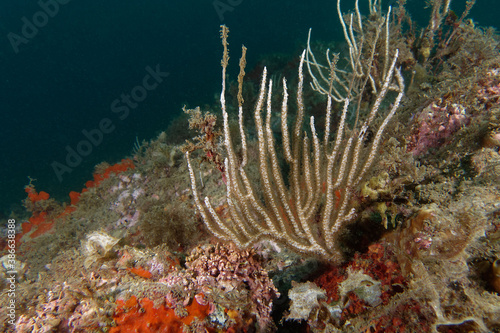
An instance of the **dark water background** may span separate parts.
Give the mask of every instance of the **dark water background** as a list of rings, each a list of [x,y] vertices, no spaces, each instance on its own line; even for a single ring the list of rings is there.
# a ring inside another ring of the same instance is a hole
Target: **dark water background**
[[[36,190],[44,190],[60,200],[68,200],[67,193],[72,190],[81,191],[86,180],[92,179],[93,166],[103,161],[114,163],[131,153],[135,138],[150,140],[167,128],[171,120],[180,114],[182,105],[194,106],[213,102],[220,91],[220,68],[221,48],[219,36],[219,24],[230,26],[231,65],[236,71],[241,43],[248,47],[248,71],[266,54],[281,53],[297,57],[306,40],[308,29],[313,27],[313,38],[317,40],[342,40],[335,0],[190,0],[179,1],[157,0],[134,1],[126,0],[62,0],[40,1],[2,0],[0,4],[0,109],[0,217],[17,207],[25,196],[23,188],[29,183],[28,176],[36,179]],[[53,168],[54,161],[66,165],[67,146],[76,150],[80,142],[86,139],[82,131],[93,131],[105,117],[111,121],[112,131],[103,135],[102,140],[68,172],[57,176]],[[124,118],[122,113],[113,112],[112,103],[123,94],[129,94],[133,88],[141,85],[149,67],[169,74]],[[470,16],[482,26],[498,26],[499,2],[494,0],[478,0]],[[428,24],[428,10],[423,10],[424,0],[408,0],[407,9],[422,26]],[[465,0],[454,0],[451,7],[460,14],[464,8]],[[351,10],[354,1],[342,0],[343,11]],[[37,31],[22,28],[27,22],[39,24]],[[51,15],[44,14],[43,6],[52,11]]]

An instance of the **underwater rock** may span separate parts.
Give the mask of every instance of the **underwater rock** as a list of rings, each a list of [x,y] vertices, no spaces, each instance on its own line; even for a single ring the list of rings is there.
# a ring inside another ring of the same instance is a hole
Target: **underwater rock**
[[[314,308],[318,308],[320,305],[319,300],[326,299],[326,291],[318,287],[315,283],[311,282],[301,283],[292,282],[293,287],[289,292],[289,297],[291,301],[290,309],[290,313],[287,317],[287,320],[308,320],[309,317]]]
[[[86,237],[86,241],[82,243],[83,251],[86,256],[84,263],[84,268],[89,268],[92,264],[100,259],[105,258],[109,254],[111,250],[120,240],[100,231],[96,231],[98,232],[93,232]]]

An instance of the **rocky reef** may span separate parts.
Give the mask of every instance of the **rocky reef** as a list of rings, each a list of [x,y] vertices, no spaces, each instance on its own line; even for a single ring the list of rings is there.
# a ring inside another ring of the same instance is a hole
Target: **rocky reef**
[[[349,201],[357,215],[342,227],[337,244],[343,260],[334,262],[307,252],[297,253],[281,242],[263,238],[245,249],[211,235],[194,201],[190,173],[183,152],[189,151],[196,170],[197,187],[201,196],[210,198],[214,214],[229,226],[232,222],[233,203],[227,199],[225,155],[219,106],[215,103],[205,111],[185,108],[187,114],[155,139],[137,144],[130,157],[113,164],[104,162],[96,166],[93,176],[80,191],[69,193],[67,202],[58,202],[31,181],[26,186],[25,215],[12,215],[2,228],[0,264],[0,330],[7,332],[232,332],[500,332],[500,73],[499,36],[491,29],[482,28],[466,17],[474,1],[469,1],[462,16],[446,11],[439,0],[430,2],[434,11],[428,27],[418,32],[404,8],[405,1],[398,1],[386,26],[380,23],[380,11],[364,16],[366,42],[375,35],[375,26],[386,28],[391,45],[399,50],[398,62],[407,84],[405,95],[377,150],[377,158],[359,187],[335,191],[336,198],[348,189],[352,194]],[[258,134],[248,126],[248,141],[234,140],[235,156],[241,157],[244,144],[248,157],[248,182],[255,185],[255,197],[266,195],[259,185],[260,168],[251,162],[259,159]],[[236,120],[236,106],[242,99],[257,102],[260,76],[251,74],[228,82],[228,92],[244,91],[244,96],[234,94],[230,113]],[[305,86],[304,103],[318,122],[325,119],[317,111],[328,103],[326,97]],[[253,119],[242,114],[238,121],[228,121],[227,132],[236,133]],[[364,113],[373,99],[371,90],[359,97],[359,113]],[[373,78],[383,66],[383,58],[374,59]],[[189,136],[185,145],[173,145],[174,138]],[[383,40],[375,44],[377,58],[385,49]],[[364,139],[367,146],[374,140],[371,126]],[[329,43],[311,43],[313,49],[326,50]],[[298,54],[293,56],[286,68],[296,67]],[[342,110],[342,102],[332,102],[332,110]],[[270,121],[269,130],[280,132],[279,126]],[[356,129],[348,123],[346,132],[355,133]],[[278,165],[282,168],[284,157],[280,151]],[[332,113],[332,121],[339,121],[341,115]],[[284,69],[281,76],[297,75]],[[289,90],[298,89],[293,78]],[[374,126],[384,121],[375,117]],[[270,98],[269,105],[281,103]],[[305,80],[313,80],[313,72]]]

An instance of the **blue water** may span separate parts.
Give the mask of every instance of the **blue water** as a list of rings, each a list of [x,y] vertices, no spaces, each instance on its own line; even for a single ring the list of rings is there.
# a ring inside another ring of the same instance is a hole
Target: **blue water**
[[[136,138],[149,140],[168,127],[170,121],[180,114],[183,104],[193,107],[200,104],[212,104],[220,90],[220,67],[221,49],[219,37],[219,24],[227,24],[230,29],[231,66],[236,70],[241,44],[248,46],[248,72],[264,54],[281,53],[297,56],[306,41],[308,29],[312,26],[315,40],[342,39],[334,0],[301,1],[283,0],[210,0],[175,1],[162,0],[136,1],[55,0],[38,2],[34,1],[4,0],[0,4],[0,115],[0,216],[7,214],[25,197],[24,186],[29,183],[28,176],[37,179],[35,188],[49,192],[54,197],[65,201],[70,190],[80,191],[85,181],[91,179],[94,165],[104,161],[115,163],[130,153]],[[478,0],[470,17],[483,26],[495,25],[499,5],[493,0]],[[421,10],[424,0],[408,0],[407,8],[415,19],[427,24],[428,12]],[[461,14],[465,1],[454,0],[451,7]],[[132,91],[140,102],[127,102],[123,97]],[[353,1],[343,0],[342,7],[346,10],[352,8]],[[69,151],[81,151],[78,158]]]

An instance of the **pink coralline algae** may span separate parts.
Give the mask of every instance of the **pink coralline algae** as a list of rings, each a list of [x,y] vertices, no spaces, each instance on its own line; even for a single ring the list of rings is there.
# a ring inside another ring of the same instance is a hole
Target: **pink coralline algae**
[[[422,110],[415,116],[413,129],[408,141],[408,151],[417,156],[427,152],[431,148],[436,148],[445,144],[454,133],[469,123],[470,118],[466,111],[465,107],[459,104],[443,102],[442,100],[433,102]]]
[[[194,250],[191,256],[187,258],[186,265],[189,271],[193,272],[198,287],[215,288],[224,293],[241,293],[241,291],[248,291],[248,295],[251,300],[251,309],[249,309],[252,314],[256,315],[261,328],[267,327],[271,320],[270,314],[271,314],[273,298],[274,299],[280,296],[272,281],[257,259],[255,254],[251,251],[240,250],[233,246],[229,246],[218,244],[214,246],[201,247]]]
[[[494,104],[498,104],[500,101],[500,68],[495,68],[489,71],[488,71],[486,75],[479,83],[480,88],[477,92],[477,96],[480,98],[481,102],[485,103],[487,108],[491,107]]]

